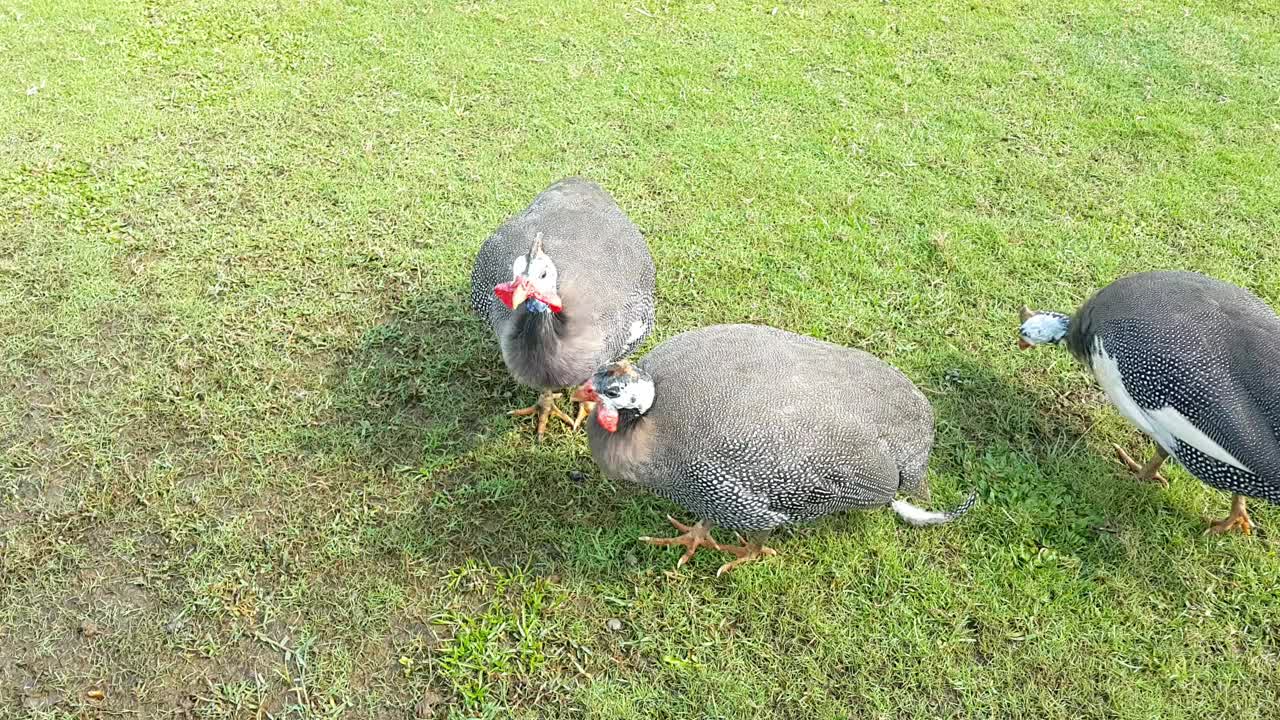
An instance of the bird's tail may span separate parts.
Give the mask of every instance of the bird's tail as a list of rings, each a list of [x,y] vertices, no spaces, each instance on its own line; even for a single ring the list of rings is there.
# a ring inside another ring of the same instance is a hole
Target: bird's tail
[[[896,500],[891,503],[891,508],[908,524],[918,527],[945,524],[957,519],[966,513],[975,505],[977,498],[976,490],[971,492],[967,498],[962,504],[951,510],[941,512],[931,511],[914,505],[904,500]]]

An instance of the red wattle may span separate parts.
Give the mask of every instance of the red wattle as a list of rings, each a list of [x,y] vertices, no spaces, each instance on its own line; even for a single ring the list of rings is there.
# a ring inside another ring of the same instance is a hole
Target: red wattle
[[[562,309],[561,301],[558,295],[546,296],[540,293],[535,293],[531,295],[548,306],[552,313],[559,313]]]
[[[494,289],[494,293],[502,303],[510,309],[514,309],[513,298],[516,284],[514,281],[497,285]]]

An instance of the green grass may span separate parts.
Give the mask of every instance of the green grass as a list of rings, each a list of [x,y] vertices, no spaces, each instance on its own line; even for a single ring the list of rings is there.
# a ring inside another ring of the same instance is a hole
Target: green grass
[[[1174,469],[1169,491],[1133,483],[1109,456],[1113,441],[1145,455],[1148,446],[1064,353],[1013,351],[1017,306],[1069,309],[1119,274],[1153,268],[1195,268],[1247,286],[1280,307],[1280,14],[1271,0],[1164,1],[553,2],[0,0],[0,717],[719,718],[1265,718],[1280,704],[1280,510],[1255,503],[1262,537],[1201,537],[1202,517],[1226,514],[1227,498]],[[781,556],[716,579],[714,556],[673,571],[675,552],[639,545],[636,536],[665,533],[666,504],[599,477],[583,440],[557,429],[541,447],[502,412],[533,397],[508,379],[490,337],[465,306],[470,260],[485,235],[553,180],[574,173],[601,180],[648,236],[659,270],[659,340],[702,323],[762,322],[872,351],[900,367],[932,397],[940,423],[931,477],[939,507],[978,486],[982,504],[958,525],[915,531],[881,511],[842,516],[775,538]]]

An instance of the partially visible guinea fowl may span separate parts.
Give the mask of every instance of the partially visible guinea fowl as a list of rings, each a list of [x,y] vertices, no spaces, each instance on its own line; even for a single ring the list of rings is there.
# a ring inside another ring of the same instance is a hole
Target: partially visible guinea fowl
[[[900,491],[927,498],[926,468],[934,437],[933,411],[927,400],[901,372],[867,353],[772,328],[749,325],[721,325],[685,332],[658,345],[635,366],[622,361],[601,369],[578,390],[578,399],[596,401],[595,422],[587,425],[592,455],[608,476],[643,486],[700,518],[692,527],[670,520],[683,534],[674,538],[641,540],[688,548],[678,564],[684,564],[701,547],[711,547],[736,556],[720,572],[774,551],[755,541],[736,546],[717,544],[709,531],[716,525],[740,532],[763,533],[844,510],[889,505],[907,522],[918,525],[946,523],[970,509],[974,496],[952,512],[934,513],[894,498]]]
[[[496,335],[506,367],[518,382],[542,391],[536,405],[511,412],[515,415],[537,415],[537,437],[542,439],[550,414],[571,424],[575,431],[590,409],[584,405],[575,421],[555,407],[556,390],[582,383],[597,367],[625,356],[638,346],[653,327],[655,311],[655,268],[645,240],[607,192],[591,180],[567,177],[541,192],[522,213],[505,221],[481,246],[471,275],[473,310],[486,319]]]
[[[1071,317],[1061,313],[1022,310],[1019,347],[1065,343],[1072,354],[1087,365],[1113,404],[1159,446],[1153,458],[1142,467],[1117,445],[1118,457],[1143,480],[1165,482],[1156,472],[1169,454],[1207,485],[1233,493],[1232,511],[1226,519],[1211,524],[1206,532],[1220,533],[1237,527],[1246,534],[1252,531],[1244,496],[1280,503],[1280,317],[1265,303],[1246,289],[1193,272],[1157,271],[1125,276],[1102,289]]]

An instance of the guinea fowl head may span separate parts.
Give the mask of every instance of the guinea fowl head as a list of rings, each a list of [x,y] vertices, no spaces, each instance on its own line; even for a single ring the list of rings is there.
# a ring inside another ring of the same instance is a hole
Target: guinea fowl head
[[[622,360],[600,369],[575,392],[574,399],[580,402],[596,402],[595,418],[601,427],[610,432],[614,432],[646,413],[652,405],[655,397],[653,380],[643,371]]]
[[[1061,313],[1049,311],[1032,311],[1025,306],[1020,309],[1019,348],[1024,349],[1043,344],[1059,344],[1066,338],[1070,323],[1070,317]]]
[[[557,268],[549,256],[542,249],[542,233],[538,232],[529,252],[516,258],[512,270],[513,279],[509,282],[497,285],[494,289],[494,294],[509,308],[513,310],[523,304],[528,311],[540,313],[558,313],[562,310],[561,301],[557,291],[558,285]]]

